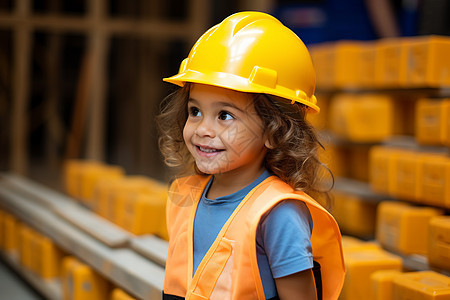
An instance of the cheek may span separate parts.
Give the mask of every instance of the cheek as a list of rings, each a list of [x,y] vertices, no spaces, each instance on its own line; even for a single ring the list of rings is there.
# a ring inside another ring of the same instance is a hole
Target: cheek
[[[190,121],[186,121],[185,125],[183,129],[183,138],[186,145],[189,146],[189,143],[193,135],[195,130],[193,126],[188,122]]]

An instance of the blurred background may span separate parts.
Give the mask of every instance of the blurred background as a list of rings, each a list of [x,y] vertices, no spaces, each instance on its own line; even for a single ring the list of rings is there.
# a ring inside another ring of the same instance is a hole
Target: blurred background
[[[319,157],[334,174],[335,182],[330,195],[334,201],[331,211],[341,228],[347,276],[339,300],[377,300],[405,299],[414,293],[414,299],[450,299],[450,70],[450,0],[323,0],[311,1],[275,0],[0,0],[0,299],[102,299],[120,300],[161,298],[168,238],[165,215],[169,174],[158,149],[155,121],[161,101],[178,87],[163,82],[162,78],[176,74],[180,64],[201,34],[233,13],[245,10],[263,11],[273,15],[298,34],[309,48],[317,74],[316,94],[321,113],[307,117],[319,132],[324,148]],[[31,289],[29,298],[21,293]]]
[[[257,10],[272,13],[300,36],[307,45],[336,40],[372,40],[384,37],[449,33],[448,1],[389,0],[322,0],[314,1],[264,0],[219,1],[197,0],[141,0],[119,1],[94,0],[90,1],[74,0],[0,0],[0,171],[12,171],[52,185],[56,183],[64,160],[70,158],[94,159],[123,166],[130,173],[147,175],[163,180],[168,179],[158,150],[154,119],[161,101],[174,87],[162,82],[162,78],[176,73],[180,63],[198,37],[208,28],[234,12],[245,10]]]

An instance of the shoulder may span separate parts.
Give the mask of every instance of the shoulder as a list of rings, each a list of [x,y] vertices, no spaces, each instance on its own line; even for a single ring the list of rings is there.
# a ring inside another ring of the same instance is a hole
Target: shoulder
[[[291,199],[287,199],[280,202],[271,209],[265,214],[261,220],[261,223],[267,226],[289,226],[312,227],[312,222],[311,215],[308,208],[306,204],[302,201]]]

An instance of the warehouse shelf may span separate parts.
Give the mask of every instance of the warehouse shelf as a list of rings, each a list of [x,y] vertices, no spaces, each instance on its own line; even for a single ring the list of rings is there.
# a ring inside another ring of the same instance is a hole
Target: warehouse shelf
[[[143,299],[160,299],[163,286],[164,274],[164,268],[133,250],[128,248],[112,248],[98,239],[101,232],[100,228],[107,229],[102,235],[110,235],[123,236],[122,230],[115,228],[113,224],[106,221],[100,226],[92,229],[95,234],[89,234],[86,229],[81,229],[73,224],[74,216],[83,215],[80,211],[84,211],[84,217],[90,218],[90,224],[100,224],[103,220],[99,216],[97,221],[95,216],[91,215],[88,211],[66,197],[20,177],[2,174],[0,181],[0,205],[13,214],[19,219],[53,240],[57,246],[82,260],[106,278],[136,296]],[[73,212],[72,221],[67,221],[67,216]],[[61,213],[57,213],[56,210],[64,211],[65,217],[61,217]],[[36,194],[31,198],[31,186]],[[133,236],[129,235],[129,240],[125,244],[131,243]],[[153,247],[148,242],[145,247]],[[20,192],[18,186],[22,187]],[[15,184],[10,183],[15,180]]]
[[[334,190],[345,192],[353,195],[358,196],[364,201],[368,201],[377,203],[381,201],[388,200],[392,200],[394,199],[387,195],[382,195],[378,193],[373,192],[371,188],[369,183],[358,180],[343,177],[339,177],[335,179]]]
[[[26,280],[28,282],[42,295],[47,299],[52,300],[58,300],[62,299],[62,290],[60,280],[55,279],[51,280],[44,280],[30,271],[22,267],[19,261],[18,253],[4,253],[0,252],[0,258],[4,261]]]

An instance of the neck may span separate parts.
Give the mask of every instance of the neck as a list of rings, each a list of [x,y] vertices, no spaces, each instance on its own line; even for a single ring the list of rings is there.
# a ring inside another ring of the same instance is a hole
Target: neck
[[[264,172],[265,168],[262,166],[257,169],[251,169],[237,170],[219,174],[214,174],[214,180],[208,192],[207,198],[211,199],[216,199],[216,198],[234,193],[249,185],[255,180]]]

